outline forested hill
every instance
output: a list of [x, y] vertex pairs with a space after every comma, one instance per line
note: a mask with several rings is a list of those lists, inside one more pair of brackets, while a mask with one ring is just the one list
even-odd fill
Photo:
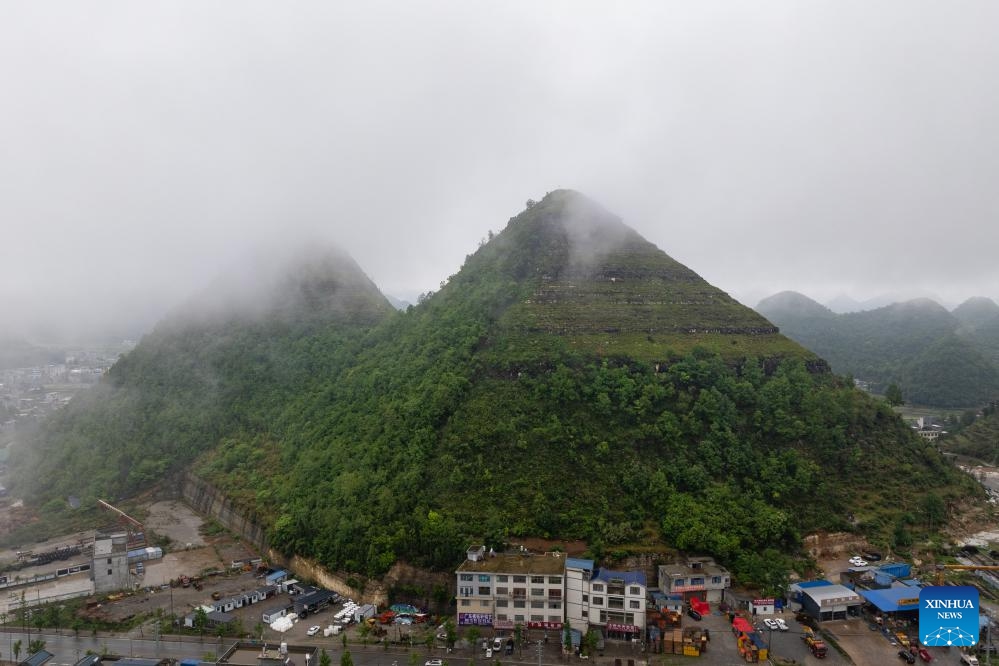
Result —
[[[232, 324], [196, 340], [202, 355], [193, 355], [183, 337], [168, 333], [114, 370], [105, 390], [116, 399], [73, 409], [50, 426], [46, 445], [78, 480], [96, 474], [90, 493], [154, 482], [147, 457], [170, 468], [187, 463], [269, 524], [271, 545], [344, 571], [378, 576], [397, 560], [450, 570], [472, 540], [496, 546], [515, 535], [586, 539], [594, 556], [628, 545], [666, 542], [681, 549], [713, 554], [732, 567], [743, 582], [775, 586], [805, 530], [858, 528], [878, 540], [901, 539], [916, 519], [883, 497], [934, 494], [950, 501], [976, 491], [887, 408], [831, 373], [820, 358], [779, 334], [771, 323], [712, 286], [582, 195], [558, 190], [528, 207], [472, 255], [437, 293], [370, 326], [345, 327], [338, 321], [300, 331], [287, 323]], [[106, 449], [98, 462], [85, 451], [99, 438], [130, 447], [127, 461]], [[62, 481], [32, 494], [36, 502], [67, 491]], [[216, 381], [213, 400], [199, 400], [203, 387]], [[203, 446], [180, 449], [188, 457], [177, 460], [176, 440]], [[211, 369], [196, 387], [190, 381], [204, 366]]]
[[941, 445], [946, 451], [973, 458], [993, 466], [999, 464], [999, 412], [997, 412], [996, 403], [992, 403], [983, 409], [982, 414], [975, 422], [953, 435], [941, 439]]
[[996, 361], [999, 344], [999, 317], [988, 316], [996, 306], [988, 299], [973, 299], [951, 312], [929, 299], [918, 299], [867, 311], [837, 315], [801, 294], [783, 292], [760, 302], [756, 309], [778, 325], [784, 333], [829, 361], [834, 371], [871, 382], [875, 391], [882, 391], [892, 383], [899, 385], [907, 402], [942, 407], [976, 407], [999, 396], [999, 366]]
[[234, 435], [255, 436], [268, 430], [270, 422], [317, 370], [315, 350], [340, 350], [358, 339], [360, 333], [392, 314], [393, 308], [350, 257], [338, 249], [310, 247], [272, 258], [270, 265], [252, 264], [225, 275], [162, 322], [110, 370], [100, 386], [82, 393], [44, 424], [36, 439], [15, 450], [12, 465], [26, 475], [12, 474], [14, 489], [37, 501], [51, 500], [57, 506], [69, 495], [81, 496], [88, 507], [99, 497], [118, 497], [137, 493], [190, 466], [198, 456]]

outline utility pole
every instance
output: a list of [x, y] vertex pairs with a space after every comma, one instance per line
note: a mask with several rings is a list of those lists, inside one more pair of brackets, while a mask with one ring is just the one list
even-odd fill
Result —
[[539, 639], [537, 642], [538, 666], [542, 666], [543, 647], [544, 645], [543, 640]]

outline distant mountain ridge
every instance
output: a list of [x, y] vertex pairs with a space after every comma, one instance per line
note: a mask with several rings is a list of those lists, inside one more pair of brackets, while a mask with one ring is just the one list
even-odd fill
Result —
[[[47, 423], [41, 436], [11, 459], [15, 492], [55, 513], [71, 491], [87, 503], [97, 497], [132, 495], [188, 469], [224, 491], [233, 504], [266, 525], [270, 546], [344, 572], [380, 577], [397, 561], [451, 572], [470, 542], [499, 546], [518, 536], [584, 539], [597, 560], [613, 550], [652, 543], [718, 556], [742, 582], [778, 590], [806, 531], [856, 529], [885, 544], [911, 521], [904, 508], [881, 499], [903, 491], [916, 502], [928, 492], [959, 500], [981, 491], [916, 436], [885, 405], [854, 389], [812, 352], [779, 333], [769, 320], [736, 302], [580, 193], [560, 189], [528, 205], [498, 234], [476, 250], [439, 290], [405, 311], [395, 311], [353, 263], [337, 262], [349, 275], [306, 280], [312, 287], [283, 292], [301, 316], [289, 317], [287, 310], [163, 323], [112, 369], [102, 388]], [[888, 457], [907, 470], [903, 477], [879, 463]], [[293, 271], [282, 284], [297, 285], [302, 271]], [[343, 299], [329, 297], [347, 284]]]
[[945, 407], [971, 407], [981, 405], [999, 395], [999, 306], [987, 298], [970, 298], [951, 312], [931, 299], [921, 298], [889, 305], [873, 310], [838, 315], [805, 296], [794, 292], [782, 292], [759, 302], [757, 310], [780, 326], [781, 331], [829, 361], [834, 371], [872, 382], [876, 390], [883, 390], [891, 383], [899, 384], [907, 400], [915, 403]]

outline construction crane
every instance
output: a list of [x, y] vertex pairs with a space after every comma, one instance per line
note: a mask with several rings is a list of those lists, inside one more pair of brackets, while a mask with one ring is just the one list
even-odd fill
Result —
[[143, 524], [104, 500], [98, 499], [98, 503], [100, 507], [111, 512], [117, 516], [120, 523], [124, 525], [128, 538], [128, 549], [141, 548], [146, 546], [146, 542]]
[[999, 571], [999, 565], [954, 564], [940, 564], [936, 566], [935, 585], [939, 586], [944, 584], [944, 575], [947, 570], [986, 571]]

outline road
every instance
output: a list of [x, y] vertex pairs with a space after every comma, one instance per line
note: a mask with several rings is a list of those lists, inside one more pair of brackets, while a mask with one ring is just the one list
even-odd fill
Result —
[[[25, 658], [28, 641], [40, 638], [45, 641], [45, 649], [55, 656], [46, 666], [72, 666], [89, 651], [100, 654], [113, 654], [121, 657], [213, 660], [232, 646], [232, 640], [206, 637], [203, 641], [195, 638], [170, 636], [159, 640], [155, 638], [132, 638], [103, 635], [95, 637], [82, 632], [78, 638], [72, 633], [23, 632], [16, 630], [0, 633], [0, 653], [9, 660], [13, 655], [13, 643], [22, 640], [20, 659]], [[399, 649], [384, 649], [373, 646], [347, 645], [355, 666], [411, 666], [410, 652]], [[418, 657], [418, 665], [431, 658], [445, 658], [449, 666], [468, 666], [470, 660], [465, 656], [445, 655], [440, 648], [429, 652], [423, 647], [413, 651]], [[336, 664], [343, 649], [340, 639], [313, 640], [309, 643], [328, 651]], [[522, 657], [504, 659], [504, 665], [524, 664], [525, 666], [539, 663], [535, 651], [524, 649]], [[558, 657], [545, 653], [544, 663], [557, 663]]]

